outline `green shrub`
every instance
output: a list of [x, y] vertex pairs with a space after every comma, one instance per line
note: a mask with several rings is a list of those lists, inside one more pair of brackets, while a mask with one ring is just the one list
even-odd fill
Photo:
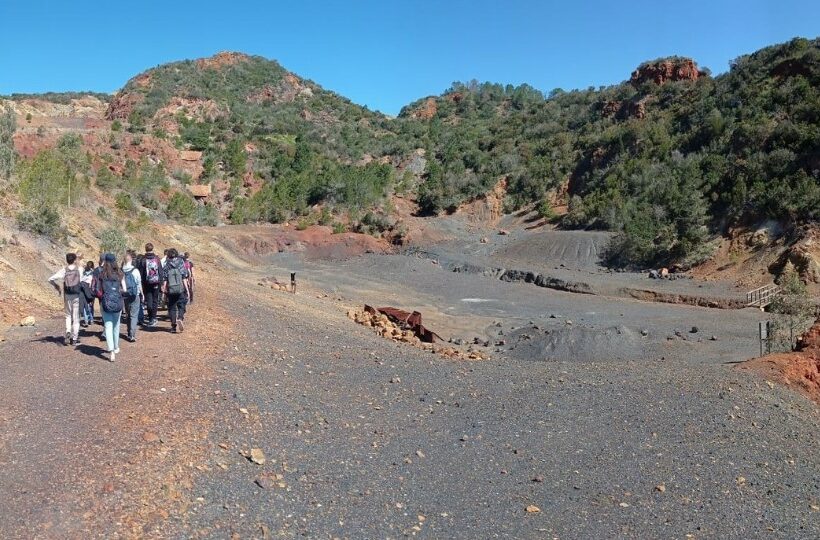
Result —
[[100, 233], [100, 250], [105, 253], [109, 252], [115, 254], [119, 259], [123, 256], [127, 248], [128, 240], [124, 233], [118, 229], [113, 227], [109, 227]]
[[554, 209], [549, 201], [545, 199], [539, 203], [536, 209], [539, 216], [543, 219], [550, 221], [554, 220], [557, 216]]
[[334, 222], [332, 226], [333, 232], [333, 234], [341, 234], [347, 231], [346, 226], [342, 223], [338, 222]]
[[177, 220], [183, 223], [192, 224], [194, 220], [197, 210], [197, 206], [193, 198], [181, 192], [177, 191], [171, 197], [168, 202], [166, 209], [166, 215], [171, 219]]
[[219, 214], [217, 208], [209, 203], [204, 205], [198, 205], [196, 209], [194, 220], [194, 225], [207, 226], [217, 226], [219, 223]]
[[119, 186], [121, 182], [121, 178], [116, 175], [106, 166], [101, 166], [97, 171], [95, 181], [96, 185], [100, 188], [106, 190], [115, 188]]
[[59, 213], [53, 206], [44, 205], [34, 208], [28, 208], [24, 210], [17, 215], [17, 223], [19, 228], [24, 230], [55, 239], [61, 238], [64, 234]]
[[131, 212], [136, 210], [136, 206], [130, 194], [126, 192], [119, 192], [115, 197], [115, 206], [116, 208], [125, 212]]
[[118, 132], [122, 130], [122, 124], [120, 120], [116, 119], [112, 122], [111, 126], [111, 130], [115, 132]]

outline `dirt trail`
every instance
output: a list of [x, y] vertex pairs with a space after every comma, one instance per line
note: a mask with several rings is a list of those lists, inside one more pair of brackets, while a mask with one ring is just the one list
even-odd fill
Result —
[[3, 382], [0, 394], [0, 467], [5, 472], [0, 478], [0, 537], [90, 538], [117, 535], [136, 538], [161, 532], [169, 520], [183, 520], [189, 503], [186, 487], [198, 466], [202, 443], [213, 421], [206, 403], [214, 398], [213, 356], [224, 348], [229, 322], [214, 299], [206, 272], [200, 271], [200, 301], [192, 306], [185, 334], [172, 335], [166, 321], [156, 330], [139, 332], [137, 345], [121, 341], [122, 352], [114, 365], [102, 358], [103, 344], [98, 337], [101, 326], [95, 325], [82, 332], [83, 344], [76, 350], [61, 344], [62, 318], [51, 318], [25, 336], [19, 331], [0, 347], [0, 378]]

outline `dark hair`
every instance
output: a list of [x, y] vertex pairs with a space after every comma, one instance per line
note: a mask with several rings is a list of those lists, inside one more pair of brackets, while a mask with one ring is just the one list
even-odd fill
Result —
[[168, 255], [170, 250], [169, 249], [165, 249], [164, 251], [164, 255], [168, 256], [166, 255]]
[[102, 280], [120, 280], [123, 278], [123, 274], [119, 268], [118, 264], [116, 262], [104, 261], [102, 266], [102, 270], [100, 275]]
[[74, 264], [78, 256], [74, 253], [67, 253], [65, 257], [66, 261], [69, 265]]
[[187, 260], [189, 258], [189, 254], [188, 252], [184, 252], [182, 256], [183, 258]]
[[153, 244], [149, 242], [145, 244], [145, 249], [146, 253], [153, 252], [154, 248]]
[[85, 269], [87, 271], [91, 271], [94, 269], [94, 265], [93, 261], [90, 260], [86, 262]]
[[179, 256], [178, 252], [175, 248], [171, 248], [167, 250], [167, 257], [170, 259], [174, 259], [178, 257]]

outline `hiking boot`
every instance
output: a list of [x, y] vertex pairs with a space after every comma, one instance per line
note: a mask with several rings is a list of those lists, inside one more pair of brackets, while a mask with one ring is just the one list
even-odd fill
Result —
[[179, 318], [177, 325], [177, 327], [180, 333], [184, 332], [184, 320], [180, 319]]
[[119, 354], [120, 353], [120, 349], [118, 348], [113, 351], [115, 354]]
[[136, 338], [133, 336], [128, 336], [127, 335], [126, 340], [131, 343], [135, 343], [136, 342]]
[[71, 335], [70, 333], [66, 333], [64, 339], [64, 344], [65, 346], [69, 346], [71, 343]]
[[116, 354], [115, 351], [110, 351], [109, 354], [109, 362], [115, 362], [115, 358]]

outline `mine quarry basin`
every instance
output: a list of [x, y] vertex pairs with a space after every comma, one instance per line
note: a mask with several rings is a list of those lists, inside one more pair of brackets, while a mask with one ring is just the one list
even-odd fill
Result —
[[[758, 351], [757, 326], [762, 314], [756, 309], [721, 309], [639, 300], [632, 298], [561, 291], [524, 282], [507, 282], [488, 275], [452, 271], [434, 260], [413, 255], [368, 254], [339, 261], [306, 260], [301, 253], [280, 253], [267, 257], [268, 264], [255, 270], [259, 279], [272, 276], [281, 281], [289, 280], [290, 272], [296, 272], [300, 294], [327, 295], [343, 309], [366, 304], [421, 311], [425, 325], [449, 341], [485, 352], [493, 356], [535, 361], [683, 361], [695, 363], [732, 363], [754, 357]], [[689, 282], [690, 289], [697, 290], [697, 283]], [[582, 271], [575, 271], [574, 276], [580, 279]]]

